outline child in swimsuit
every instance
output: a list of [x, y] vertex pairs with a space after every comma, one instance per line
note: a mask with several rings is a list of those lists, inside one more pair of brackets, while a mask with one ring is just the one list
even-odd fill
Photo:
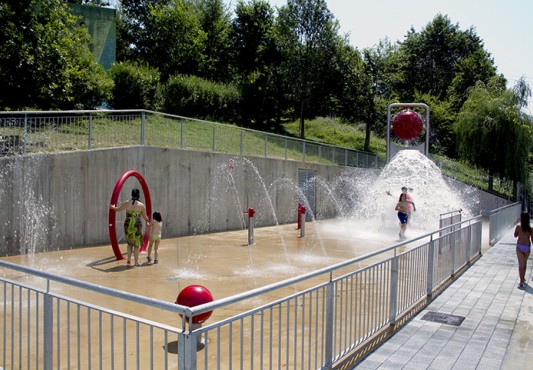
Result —
[[399, 234], [400, 240], [405, 239], [405, 231], [409, 218], [409, 208], [412, 204], [413, 211], [417, 211], [414, 202], [407, 200], [407, 195], [404, 193], [402, 193], [396, 206], [395, 209], [398, 213], [398, 217], [400, 221], [400, 230]]
[[147, 253], [147, 259], [149, 264], [151, 261], [151, 255], [152, 247], [154, 247], [154, 264], [158, 264], [158, 249], [160, 242], [161, 238], [162, 222], [162, 218], [160, 212], [154, 212], [153, 214], [152, 221], [150, 227], [150, 239], [148, 248]]
[[520, 282], [518, 286], [519, 289], [524, 289], [526, 285], [525, 274], [527, 267], [527, 260], [529, 256], [531, 247], [531, 242], [533, 239], [533, 233], [532, 229], [530, 225], [530, 217], [528, 212], [522, 212], [520, 219], [520, 224], [515, 227], [514, 236], [517, 237], [516, 252], [518, 261], [519, 273]]

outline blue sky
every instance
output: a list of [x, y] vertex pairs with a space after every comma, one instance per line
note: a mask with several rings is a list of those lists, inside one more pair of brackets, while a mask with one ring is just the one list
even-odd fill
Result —
[[[533, 89], [533, 0], [374, 0], [327, 0], [328, 8], [339, 21], [342, 33], [349, 33], [351, 45], [360, 49], [374, 46], [382, 39], [388, 37], [391, 42], [402, 41], [412, 26], [418, 33], [439, 13], [448, 16], [452, 24], [458, 24], [463, 31], [473, 26], [477, 35], [484, 43], [484, 47], [492, 56], [499, 73], [504, 74], [511, 88], [522, 75]], [[268, 0], [273, 7], [280, 7], [286, 4], [288, 0]], [[533, 99], [530, 99], [528, 113], [533, 114]], [[237, 0], [225, 0], [226, 4], [235, 5]]]

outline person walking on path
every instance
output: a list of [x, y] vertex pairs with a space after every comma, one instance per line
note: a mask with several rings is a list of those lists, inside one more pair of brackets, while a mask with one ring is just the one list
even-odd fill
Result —
[[147, 253], [147, 260], [149, 264], [151, 261], [151, 253], [153, 247], [154, 249], [154, 264], [157, 264], [159, 262], [158, 257], [158, 248], [160, 243], [162, 226], [163, 226], [161, 214], [158, 211], [153, 213], [152, 221], [150, 225], [150, 239], [148, 248]]
[[398, 211], [398, 217], [400, 221], [400, 230], [399, 234], [400, 240], [405, 240], [405, 232], [407, 224], [409, 220], [409, 208], [412, 204], [413, 211], [416, 211], [416, 207], [414, 202], [407, 200], [407, 194], [403, 193], [399, 196], [399, 200], [395, 208], [396, 211]]
[[133, 250], [135, 266], [139, 266], [139, 249], [143, 243], [143, 237], [141, 217], [146, 221], [146, 226], [150, 227], [149, 219], [146, 213], [146, 208], [144, 204], [139, 201], [140, 195], [139, 189], [132, 189], [132, 196], [131, 201], [124, 201], [118, 208], [113, 204], [109, 205], [111, 209], [117, 212], [126, 210], [126, 218], [124, 222], [124, 231], [127, 244], [127, 265], [131, 266], [131, 255]]
[[519, 274], [520, 282], [518, 286], [519, 289], [524, 289], [526, 286], [525, 274], [527, 267], [527, 260], [530, 254], [531, 246], [531, 242], [533, 239], [533, 232], [530, 223], [530, 217], [528, 212], [522, 212], [520, 219], [520, 224], [517, 225], [514, 232], [514, 237], [517, 237], [516, 252], [518, 263]]

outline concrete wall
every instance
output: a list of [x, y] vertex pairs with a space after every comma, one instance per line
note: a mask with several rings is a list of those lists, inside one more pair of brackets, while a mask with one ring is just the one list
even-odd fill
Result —
[[[164, 219], [164, 238], [246, 228], [247, 222], [244, 212], [250, 207], [256, 210], [255, 223], [257, 227], [297, 222], [297, 207], [301, 192], [298, 186], [298, 171], [303, 169], [313, 171], [325, 183], [333, 183], [336, 177], [349, 175], [356, 169], [351, 168], [272, 159], [236, 156], [184, 150], [140, 146], [124, 148], [0, 158], [0, 255], [46, 251], [110, 243], [108, 227], [109, 204], [116, 182], [126, 171], [135, 170], [142, 174], [150, 190], [153, 211], [160, 211]], [[450, 185], [468, 192], [478, 205], [479, 214], [487, 216], [489, 211], [509, 203], [502, 199], [450, 180]], [[318, 219], [336, 217], [338, 211], [328, 192], [316, 190], [314, 215]], [[135, 178], [130, 178], [125, 183], [119, 199], [123, 201], [130, 199], [131, 189], [140, 186]], [[358, 199], [347, 198], [350, 189], [338, 189], [337, 201], [357, 205]], [[117, 215], [117, 234], [121, 237], [124, 212]], [[363, 170], [363, 174], [376, 175], [376, 170]], [[357, 168], [359, 177], [362, 170]]]
[[[342, 167], [261, 158], [243, 157], [194, 151], [151, 147], [130, 147], [126, 148], [0, 158], [0, 208], [2, 213], [0, 225], [0, 255], [70, 248], [88, 245], [109, 244], [108, 219], [110, 199], [117, 180], [126, 171], [135, 170], [143, 175], [151, 194], [152, 209], [161, 212], [165, 222], [164, 235], [169, 237], [246, 228], [247, 222], [243, 211], [251, 207], [256, 210], [256, 227], [296, 222], [299, 197], [297, 183], [299, 169], [311, 170], [327, 182], [339, 175]], [[321, 193], [316, 193], [316, 216], [322, 218], [336, 216], [329, 202], [323, 202]], [[142, 188], [134, 177], [126, 180], [119, 200], [124, 201], [130, 199], [131, 189], [135, 187]], [[117, 234], [121, 234], [124, 212], [117, 215]], [[234, 164], [230, 170], [230, 159]]]

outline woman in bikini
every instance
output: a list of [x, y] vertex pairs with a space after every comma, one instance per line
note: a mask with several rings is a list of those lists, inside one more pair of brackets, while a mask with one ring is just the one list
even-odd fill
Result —
[[149, 225], [149, 219], [146, 213], [146, 208], [144, 204], [139, 201], [140, 193], [139, 189], [132, 189], [132, 196], [131, 201], [125, 201], [117, 208], [114, 204], [110, 205], [111, 209], [118, 212], [126, 210], [126, 218], [124, 222], [124, 231], [127, 244], [127, 265], [131, 265], [131, 255], [133, 250], [135, 266], [139, 266], [139, 249], [143, 243], [143, 237], [141, 217], [146, 221], [147, 228]]
[[526, 285], [525, 274], [527, 266], [527, 260], [529, 256], [531, 248], [531, 242], [533, 239], [533, 233], [532, 229], [530, 225], [530, 217], [528, 212], [522, 212], [520, 219], [520, 224], [516, 226], [514, 233], [514, 237], [517, 237], [516, 251], [518, 262], [519, 274], [520, 282], [518, 286], [519, 289], [523, 289]]

